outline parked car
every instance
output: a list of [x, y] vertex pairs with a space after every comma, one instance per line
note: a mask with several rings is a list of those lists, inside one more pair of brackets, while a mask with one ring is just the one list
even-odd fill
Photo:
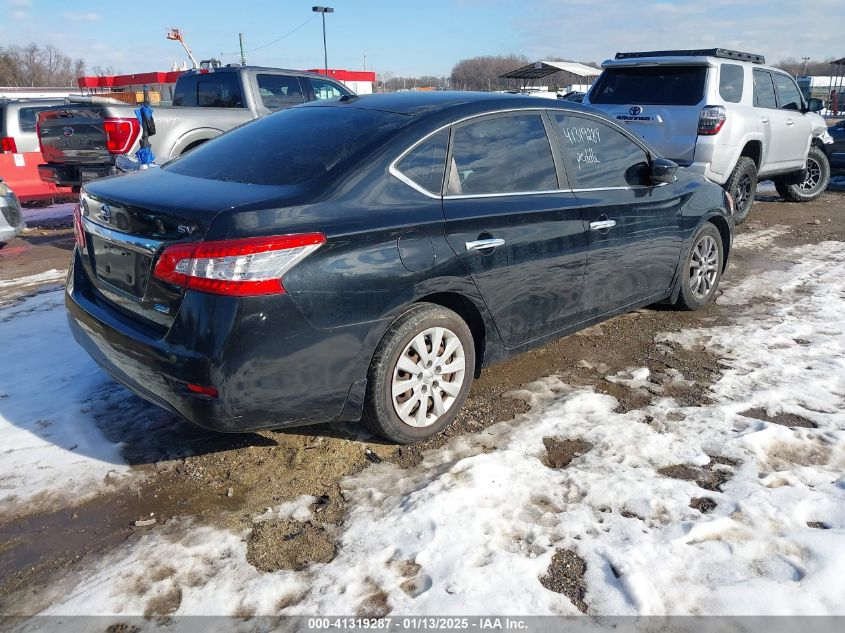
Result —
[[578, 103], [582, 103], [586, 93], [578, 91], [572, 91], [563, 95], [561, 98], [565, 100]]
[[604, 69], [584, 100], [617, 120], [648, 141], [668, 158], [722, 186], [736, 199], [736, 224], [744, 222], [752, 205], [758, 179], [773, 179], [780, 195], [790, 201], [807, 201], [818, 197], [827, 187], [830, 171], [822, 145], [828, 140], [825, 121], [816, 112], [823, 107], [820, 99], [805, 101], [793, 78], [777, 68], [766, 66], [763, 56], [720, 49], [620, 53], [602, 64]]
[[20, 234], [25, 227], [20, 203], [17, 197], [10, 187], [0, 177], [0, 249], [7, 242], [16, 236]]
[[24, 153], [40, 151], [36, 130], [37, 114], [50, 107], [63, 103], [64, 99], [0, 99], [0, 153]]
[[211, 430], [234, 431], [336, 420], [363, 420], [373, 431], [398, 442], [417, 442], [451, 424], [481, 368], [616, 315], [660, 300], [691, 310], [712, 300], [730, 253], [733, 229], [731, 196], [699, 175], [683, 172], [630, 132], [596, 110], [568, 102], [490, 93], [439, 92], [372, 95], [297, 106], [243, 126], [160, 168], [86, 184], [75, 216], [76, 240], [65, 301], [74, 337], [107, 372], [139, 395]]
[[[194, 70], [180, 75], [174, 88], [173, 107], [154, 107], [155, 135], [148, 138], [158, 162], [166, 162], [239, 125], [278, 110], [312, 100], [335, 99], [354, 94], [339, 82], [318, 74], [289, 70], [238, 65]], [[49, 110], [41, 114], [39, 135], [45, 162], [39, 169], [41, 180], [59, 185], [77, 187], [85, 182], [117, 173], [114, 160], [117, 155], [135, 156], [141, 137], [141, 126], [133, 106], [116, 103], [103, 103], [103, 98], [87, 97]]]
[[824, 146], [825, 151], [831, 167], [836, 168], [845, 168], [845, 119], [830, 127], [828, 131], [834, 142]]

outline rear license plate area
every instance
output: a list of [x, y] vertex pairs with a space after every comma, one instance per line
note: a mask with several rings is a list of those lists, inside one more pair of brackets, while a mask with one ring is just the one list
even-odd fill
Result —
[[91, 235], [94, 256], [95, 274], [99, 280], [138, 299], [143, 298], [148, 283], [152, 258], [147, 255], [125, 248], [95, 235]]

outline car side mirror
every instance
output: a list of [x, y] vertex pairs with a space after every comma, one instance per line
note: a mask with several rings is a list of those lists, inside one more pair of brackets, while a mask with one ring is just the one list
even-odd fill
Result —
[[669, 184], [674, 183], [677, 179], [676, 172], [678, 168], [678, 164], [668, 159], [661, 157], [655, 157], [651, 163], [651, 179], [653, 184]]
[[819, 112], [823, 109], [824, 105], [822, 100], [817, 98], [809, 98], [806, 108], [807, 112]]

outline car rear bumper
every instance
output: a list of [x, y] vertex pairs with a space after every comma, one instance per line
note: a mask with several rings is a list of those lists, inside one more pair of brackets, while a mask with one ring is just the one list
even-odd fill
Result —
[[[353, 384], [365, 378], [369, 357], [361, 353], [367, 327], [321, 330], [308, 325], [288, 295], [239, 299], [189, 291], [172, 326], [165, 335], [143, 326], [101, 298], [78, 263], [79, 252], [75, 251], [65, 297], [70, 328], [75, 339], [109, 375], [139, 396], [202, 427], [219, 432], [239, 432], [323, 422], [348, 417], [344, 408]], [[217, 388], [218, 398], [188, 392], [188, 383]]]
[[39, 164], [38, 169], [39, 176], [43, 182], [63, 186], [79, 187], [86, 182], [117, 174], [116, 167], [109, 165], [73, 165]]

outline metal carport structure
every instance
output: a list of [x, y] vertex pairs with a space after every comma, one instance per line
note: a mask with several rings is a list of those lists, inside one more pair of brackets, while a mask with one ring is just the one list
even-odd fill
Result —
[[500, 78], [518, 80], [520, 79], [532, 86], [536, 80], [545, 78], [561, 72], [585, 81], [574, 81], [569, 83], [588, 84], [601, 73], [601, 70], [581, 63], [565, 61], [538, 61], [501, 75]]

